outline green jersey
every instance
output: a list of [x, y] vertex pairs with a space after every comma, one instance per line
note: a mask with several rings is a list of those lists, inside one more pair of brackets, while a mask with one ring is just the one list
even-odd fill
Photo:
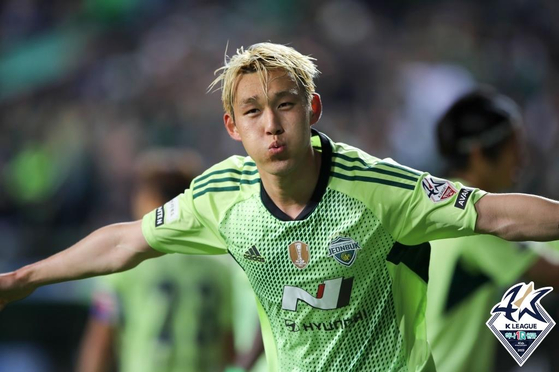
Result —
[[428, 335], [438, 372], [466, 372], [473, 371], [486, 372], [494, 370], [494, 358], [496, 351], [497, 340], [485, 324], [489, 318], [492, 307], [499, 302], [505, 290], [518, 281], [520, 277], [537, 259], [537, 255], [525, 246], [489, 235], [481, 235], [469, 237], [440, 240], [432, 243], [431, 267], [429, 272], [430, 280], [428, 291], [427, 320]]
[[145, 238], [153, 248], [165, 252], [216, 254], [229, 252], [245, 271], [256, 295], [269, 369], [273, 371], [422, 371], [433, 367], [425, 332], [426, 284], [430, 251], [427, 240], [472, 234], [477, 216], [473, 205], [484, 193], [398, 165], [390, 160], [382, 161], [348, 145], [333, 142], [322, 134], [313, 131], [312, 146], [322, 154], [320, 175], [310, 202], [296, 219], [292, 220], [273, 203], [261, 184], [256, 164], [248, 157], [232, 157], [218, 164], [193, 181], [190, 189], [177, 198], [145, 216], [142, 227]]
[[99, 282], [99, 287], [94, 295], [93, 316], [97, 319], [112, 325], [117, 329], [117, 353], [119, 361], [119, 372], [177, 372], [222, 371], [227, 362], [225, 358], [225, 346], [226, 333], [231, 332], [231, 304], [228, 269], [226, 265], [217, 258], [169, 255], [144, 262], [135, 269], [101, 278]]

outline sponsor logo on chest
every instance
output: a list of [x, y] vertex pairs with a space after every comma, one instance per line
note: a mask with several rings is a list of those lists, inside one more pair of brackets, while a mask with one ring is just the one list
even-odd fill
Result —
[[298, 305], [301, 301], [316, 309], [327, 310], [339, 309], [348, 305], [350, 301], [354, 278], [353, 277], [347, 278], [341, 278], [329, 279], [318, 285], [316, 296], [314, 296], [302, 288], [294, 286], [284, 286], [282, 301], [282, 309], [293, 312], [297, 311]]
[[297, 322], [288, 318], [284, 319], [286, 329], [291, 332], [327, 332], [341, 330], [345, 329], [365, 320], [367, 320], [368, 315], [366, 311], [362, 310], [349, 317], [341, 318], [335, 318], [329, 321], [321, 322]]

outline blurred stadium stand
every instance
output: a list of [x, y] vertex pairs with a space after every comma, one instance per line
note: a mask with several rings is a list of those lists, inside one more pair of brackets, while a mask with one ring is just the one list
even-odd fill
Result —
[[[222, 111], [218, 93], [206, 94], [206, 89], [223, 60], [226, 47], [231, 55], [237, 47], [263, 41], [283, 42], [317, 58], [322, 74], [317, 84], [326, 108], [318, 128], [337, 140], [354, 144], [380, 157], [389, 156], [407, 165], [436, 173], [443, 168], [434, 148], [433, 126], [438, 116], [455, 97], [479, 83], [490, 84], [522, 105], [526, 116], [527, 164], [519, 190], [559, 199], [559, 25], [553, 15], [559, 14], [559, 3], [548, 0], [443, 1], [435, 0], [358, 1], [354, 0], [307, 1], [129, 0], [5, 0], [0, 3], [0, 245], [0, 271], [7, 271], [57, 252], [101, 225], [128, 219], [128, 203], [133, 159], [142, 150], [157, 146], [190, 146], [205, 152], [207, 166], [233, 153], [243, 153], [242, 147], [230, 140], [222, 127]], [[9, 367], [1, 364], [20, 352], [29, 357], [26, 371], [69, 371], [86, 310], [81, 299], [87, 296], [87, 285], [60, 285], [0, 313], [0, 372]], [[555, 330], [544, 343], [557, 345], [559, 338]], [[559, 319], [556, 305], [553, 318]]]

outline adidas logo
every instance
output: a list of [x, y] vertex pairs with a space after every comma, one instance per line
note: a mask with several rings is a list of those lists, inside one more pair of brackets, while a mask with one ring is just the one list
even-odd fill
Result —
[[255, 246], [252, 246], [250, 249], [245, 252], [244, 257], [246, 259], [258, 262], [265, 262], [264, 256], [263, 258], [260, 253]]

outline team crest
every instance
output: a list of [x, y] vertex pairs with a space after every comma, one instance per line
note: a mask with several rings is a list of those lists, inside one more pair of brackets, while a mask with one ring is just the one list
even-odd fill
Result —
[[308, 264], [310, 260], [310, 254], [308, 245], [306, 243], [299, 241], [295, 241], [288, 246], [289, 254], [290, 258], [292, 262], [297, 268], [301, 269], [305, 268]]
[[422, 184], [423, 189], [430, 200], [436, 203], [443, 201], [450, 198], [456, 194], [457, 190], [451, 182], [447, 180], [435, 178], [435, 177], [428, 176], [423, 179]]
[[357, 251], [361, 248], [357, 242], [350, 238], [342, 237], [338, 237], [331, 241], [328, 248], [329, 256], [333, 257], [337, 261], [341, 264], [348, 267], [352, 265], [355, 261], [357, 256]]
[[555, 325], [554, 321], [540, 304], [540, 300], [547, 294], [552, 291], [552, 287], [546, 287], [534, 290], [533, 281], [528, 284], [522, 283], [516, 284], [509, 289], [502, 298], [501, 302], [494, 306], [491, 312], [493, 314], [486, 324], [520, 366], [522, 366]]

